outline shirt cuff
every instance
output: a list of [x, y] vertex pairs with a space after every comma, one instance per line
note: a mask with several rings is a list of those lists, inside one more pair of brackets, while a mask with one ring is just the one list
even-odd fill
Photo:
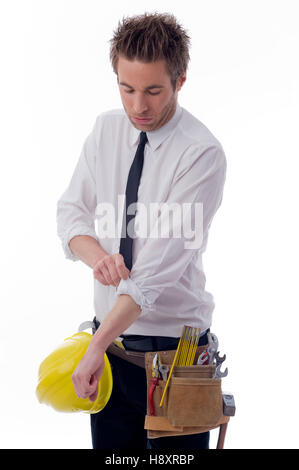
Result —
[[92, 228], [84, 226], [78, 226], [71, 229], [63, 236], [62, 237], [62, 247], [66, 258], [71, 260], [74, 261], [78, 261], [79, 259], [72, 252], [69, 246], [69, 241], [76, 236], [82, 236], [86, 235], [90, 236], [98, 241], [98, 238], [95, 232]]
[[122, 294], [126, 294], [131, 296], [137, 305], [138, 304], [141, 308], [143, 314], [146, 311], [155, 310], [154, 302], [144, 295], [136, 283], [131, 278], [125, 279], [127, 280], [121, 279], [121, 280], [116, 290], [116, 296]]

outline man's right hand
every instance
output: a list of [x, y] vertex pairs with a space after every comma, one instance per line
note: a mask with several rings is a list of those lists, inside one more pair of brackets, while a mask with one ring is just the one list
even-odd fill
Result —
[[121, 279], [127, 279], [131, 273], [125, 265], [123, 256], [119, 253], [114, 254], [105, 256], [95, 263], [93, 270], [94, 278], [98, 280], [102, 284], [106, 286], [108, 285], [112, 285], [117, 287]]

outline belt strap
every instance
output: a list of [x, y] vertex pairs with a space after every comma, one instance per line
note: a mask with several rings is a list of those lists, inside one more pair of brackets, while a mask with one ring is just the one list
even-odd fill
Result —
[[111, 343], [107, 349], [107, 352], [112, 354], [131, 363], [143, 368], [145, 368], [145, 352], [130, 351], [123, 349], [122, 349], [115, 344], [116, 343]]

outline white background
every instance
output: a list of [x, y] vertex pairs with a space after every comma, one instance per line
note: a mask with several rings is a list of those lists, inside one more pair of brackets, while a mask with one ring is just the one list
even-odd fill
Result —
[[[1, 98], [1, 251], [0, 448], [91, 448], [89, 416], [82, 414], [61, 414], [37, 402], [35, 391], [39, 363], [65, 338], [76, 332], [80, 322], [93, 318], [92, 273], [85, 265], [65, 260], [56, 232], [56, 202], [68, 183], [86, 137], [99, 113], [121, 105], [115, 77], [109, 62], [109, 40], [121, 17], [148, 11], [173, 12], [188, 31], [192, 39], [191, 60], [187, 81], [179, 95], [179, 103], [203, 121], [221, 142], [227, 155], [228, 169], [223, 203], [213, 222], [204, 262], [208, 289], [214, 296], [216, 305], [212, 329], [220, 339], [220, 353], [226, 353], [229, 376], [223, 380], [223, 389], [234, 393], [237, 409], [236, 415], [229, 423], [225, 448], [298, 448], [298, 267], [298, 76], [298, 2], [269, 0], [151, 1], [49, 0], [2, 0], [0, 4]], [[217, 432], [212, 431], [211, 448], [216, 446]]]

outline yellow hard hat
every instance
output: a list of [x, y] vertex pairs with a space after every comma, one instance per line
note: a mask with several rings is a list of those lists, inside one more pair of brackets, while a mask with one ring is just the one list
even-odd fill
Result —
[[55, 349], [49, 356], [44, 359], [39, 368], [38, 383], [36, 390], [37, 397], [40, 403], [44, 403], [52, 406], [55, 410], [63, 412], [77, 412], [82, 411], [91, 414], [101, 411], [107, 403], [111, 395], [113, 382], [111, 368], [107, 355], [104, 356], [105, 361], [105, 365], [103, 373], [99, 381], [97, 398], [93, 403], [88, 399], [78, 398], [75, 392], [71, 377], [75, 369], [88, 348], [92, 335], [86, 332], [79, 332], [64, 340], [64, 343]]

